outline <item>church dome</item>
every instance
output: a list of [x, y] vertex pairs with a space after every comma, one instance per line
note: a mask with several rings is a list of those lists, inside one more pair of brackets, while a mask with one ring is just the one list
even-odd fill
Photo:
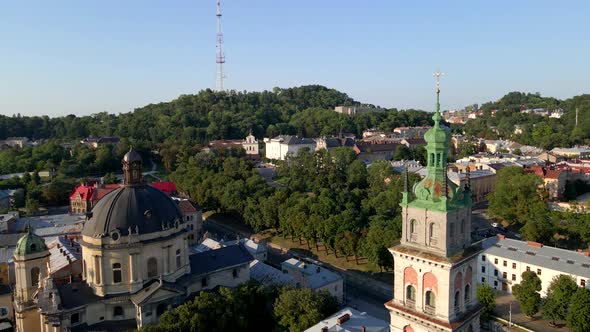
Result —
[[123, 160], [123, 161], [128, 163], [137, 162], [141, 162], [142, 160], [141, 156], [136, 150], [132, 149], [131, 149], [124, 155]]
[[111, 236], [116, 241], [120, 235], [128, 235], [130, 230], [133, 234], [145, 234], [159, 232], [182, 222], [182, 215], [175, 202], [165, 193], [143, 182], [141, 174], [141, 155], [132, 149], [123, 157], [124, 185], [108, 194], [98, 201], [91, 213], [89, 219], [85, 222], [82, 234], [86, 236], [95, 237]]
[[162, 231], [164, 227], [168, 228], [174, 226], [176, 222], [182, 222], [182, 216], [175, 202], [165, 193], [149, 185], [141, 185], [139, 186], [123, 186], [108, 194], [99, 201], [93, 209], [90, 218], [85, 223], [82, 234], [88, 236], [95, 237], [108, 236], [117, 230], [120, 235], [128, 235], [130, 228], [133, 233], [145, 234]]
[[37, 253], [44, 251], [48, 249], [43, 238], [35, 234], [30, 230], [23, 236], [18, 240], [14, 254], [23, 256], [26, 255]]

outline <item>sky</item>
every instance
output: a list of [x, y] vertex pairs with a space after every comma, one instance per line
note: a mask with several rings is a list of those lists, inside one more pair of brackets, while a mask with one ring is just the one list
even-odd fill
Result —
[[[445, 109], [461, 108], [469, 104], [496, 100], [509, 91], [535, 92], [564, 99], [583, 93], [590, 93], [590, 25], [586, 16], [590, 11], [590, 1], [553, 1], [537, 0], [505, 1], [290, 0], [222, 0], [223, 25], [226, 61], [226, 89], [258, 91], [312, 84], [319, 84], [340, 90], [356, 100], [385, 107], [433, 109], [435, 100], [433, 72], [439, 69], [448, 75], [442, 78], [441, 107]], [[0, 1], [0, 114], [12, 114], [61, 116], [70, 114], [87, 115], [99, 112], [124, 113], [148, 104], [171, 100], [181, 95], [215, 87], [216, 0], [168, 1], [134, 0], [72, 0], [34, 1]]]

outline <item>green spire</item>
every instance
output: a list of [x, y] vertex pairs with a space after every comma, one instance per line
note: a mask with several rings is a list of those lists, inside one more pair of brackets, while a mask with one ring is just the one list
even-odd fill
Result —
[[432, 118], [435, 121], [433, 127], [427, 131], [424, 137], [427, 143], [427, 176], [414, 186], [414, 194], [416, 199], [413, 202], [405, 204], [415, 204], [427, 208], [441, 210], [447, 210], [451, 204], [456, 204], [457, 185], [447, 179], [447, 161], [450, 138], [451, 137], [449, 129], [441, 125], [442, 116], [440, 112], [440, 78], [443, 74], [438, 72], [433, 75], [436, 77], [436, 110]]

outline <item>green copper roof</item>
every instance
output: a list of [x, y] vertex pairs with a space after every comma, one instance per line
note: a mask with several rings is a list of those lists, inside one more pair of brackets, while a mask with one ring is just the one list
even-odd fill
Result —
[[14, 254], [24, 256], [22, 255], [27, 255], [40, 252], [47, 250], [47, 247], [43, 239], [29, 230], [27, 233], [18, 240]]
[[447, 160], [451, 135], [449, 128], [440, 125], [442, 117], [440, 111], [439, 95], [440, 91], [437, 83], [437, 98], [436, 111], [433, 116], [434, 124], [432, 128], [425, 133], [424, 137], [427, 143], [426, 149], [427, 153], [427, 175], [418, 183], [414, 185], [412, 198], [407, 193], [402, 201], [402, 204], [425, 208], [445, 211], [457, 207], [463, 207], [471, 203], [469, 194], [467, 194], [451, 181], [447, 178]]

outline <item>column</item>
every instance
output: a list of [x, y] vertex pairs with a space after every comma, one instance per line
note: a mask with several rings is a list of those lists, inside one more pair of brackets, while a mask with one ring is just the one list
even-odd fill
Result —
[[95, 255], [93, 256], [94, 262], [94, 280], [97, 285], [100, 285], [102, 281], [101, 274], [101, 265], [99, 260], [99, 256]]
[[104, 285], [105, 283], [104, 272], [103, 267], [102, 256], [97, 256], [98, 261], [99, 265], [99, 277], [100, 281], [99, 282], [100, 285]]
[[130, 283], [133, 283], [135, 280], [135, 275], [134, 258], [135, 254], [130, 252], [128, 264], [129, 266], [129, 279]]
[[164, 271], [163, 269], [164, 274], [168, 274], [169, 270], [169, 255], [168, 246], [164, 247], [162, 249], [164, 252]]

